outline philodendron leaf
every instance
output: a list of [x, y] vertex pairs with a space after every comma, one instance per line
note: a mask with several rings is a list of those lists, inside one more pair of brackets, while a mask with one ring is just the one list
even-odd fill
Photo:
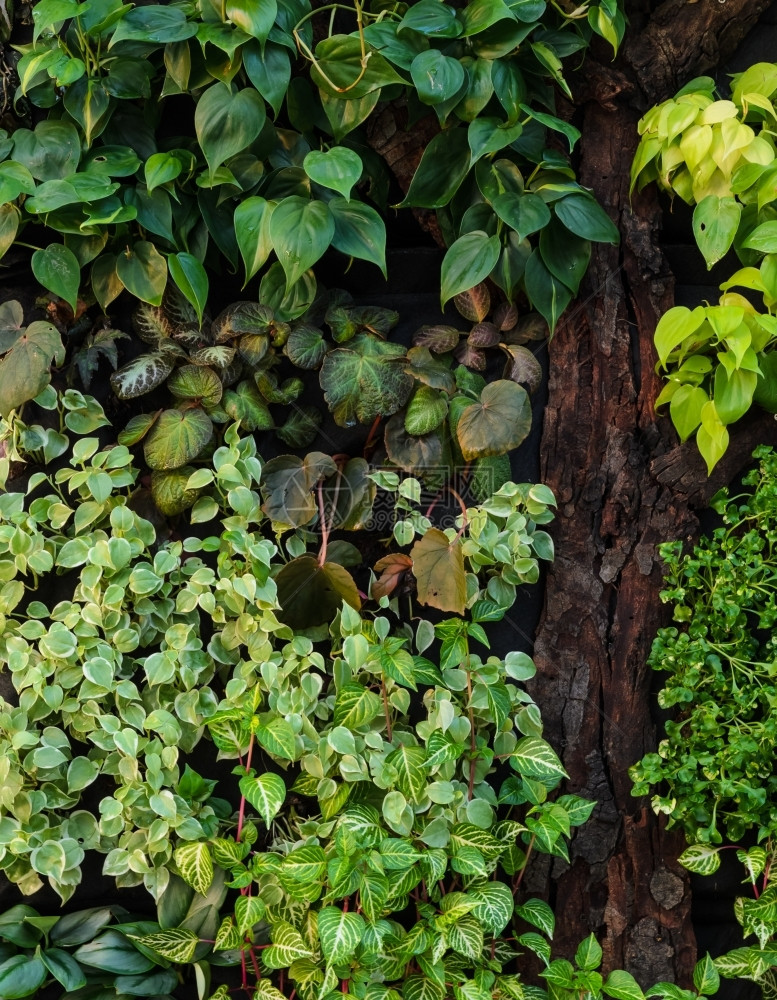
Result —
[[320, 383], [335, 420], [342, 427], [352, 426], [359, 422], [368, 423], [380, 415], [389, 415], [397, 411], [406, 402], [413, 385], [413, 380], [403, 369], [405, 349], [399, 345], [385, 342], [371, 334], [359, 334], [348, 342], [348, 346], [330, 351], [325, 357], [320, 374]]
[[295, 631], [330, 623], [345, 602], [358, 611], [362, 607], [356, 583], [346, 569], [335, 563], [327, 562], [322, 565], [312, 555], [304, 555], [286, 564], [276, 576], [278, 599], [281, 609], [277, 614], [279, 619]]
[[360, 202], [337, 198], [331, 200], [328, 207], [334, 222], [335, 229], [332, 239], [332, 246], [344, 254], [376, 264], [386, 277], [385, 248], [386, 238], [385, 225], [379, 214], [372, 208]]
[[286, 289], [290, 289], [323, 254], [329, 246], [335, 233], [335, 221], [326, 203], [292, 195], [280, 201], [275, 208], [270, 219], [270, 236], [279, 261], [286, 277]]
[[490, 274], [497, 262], [501, 248], [500, 239], [496, 236], [489, 236], [485, 231], [477, 230], [460, 237], [452, 244], [443, 260], [441, 272], [441, 307], [443, 308], [448, 300], [480, 283]]
[[131, 399], [150, 392], [163, 383], [175, 366], [175, 358], [173, 354], [157, 352], [140, 355], [111, 375], [110, 382], [114, 392], [121, 399]]
[[451, 541], [444, 532], [437, 528], [430, 528], [412, 548], [410, 554], [413, 561], [413, 573], [417, 580], [418, 598], [420, 602], [445, 611], [463, 614], [466, 603], [466, 578], [461, 541], [457, 538]]
[[60, 334], [53, 325], [45, 321], [35, 321], [26, 328], [10, 332], [14, 337], [13, 346], [0, 363], [0, 414], [5, 417], [13, 410], [39, 395], [50, 382], [52, 364], [63, 365], [65, 358], [64, 348]]
[[502, 379], [488, 384], [483, 391], [479, 401], [465, 408], [458, 421], [457, 434], [463, 456], [467, 461], [486, 456], [507, 453], [521, 444], [531, 430], [531, 408], [526, 391], [514, 382]]
[[213, 432], [213, 424], [205, 412], [198, 408], [190, 408], [185, 410], [173, 409], [163, 411], [144, 441], [144, 455], [149, 468], [163, 470], [179, 468], [192, 460], [201, 452], [211, 439]]
[[243, 200], [235, 209], [234, 218], [235, 233], [246, 274], [244, 287], [266, 262], [273, 248], [270, 232], [270, 219], [277, 203], [257, 196]]
[[207, 274], [201, 262], [194, 255], [184, 252], [168, 256], [168, 266], [171, 277], [188, 302], [194, 307], [199, 324], [202, 324], [204, 310], [207, 302], [209, 286]]
[[133, 247], [118, 254], [116, 262], [116, 274], [126, 289], [137, 298], [158, 307], [161, 303], [167, 281], [168, 268], [165, 259], [156, 249], [153, 244], [147, 241], [138, 241]]
[[80, 266], [74, 253], [62, 244], [53, 243], [44, 249], [35, 251], [31, 259], [31, 265], [34, 276], [44, 288], [61, 298], [69, 304], [74, 313], [76, 312], [80, 277]]
[[154, 502], [159, 510], [167, 516], [176, 516], [191, 507], [199, 495], [200, 490], [187, 488], [189, 477], [196, 471], [190, 466], [184, 466], [180, 468], [169, 470], [155, 470], [151, 476], [151, 491]]
[[345, 147], [337, 146], [325, 152], [314, 150], [307, 154], [303, 162], [303, 168], [310, 179], [316, 183], [339, 193], [346, 201], [350, 201], [350, 192], [361, 176], [363, 168], [361, 159], [357, 153]]
[[693, 228], [695, 239], [706, 261], [708, 270], [716, 263], [723, 258], [732, 245], [738, 229], [742, 212], [742, 204], [732, 196], [722, 197], [707, 195], [696, 205], [693, 215]]
[[195, 114], [195, 128], [198, 141], [209, 167], [211, 178], [217, 168], [232, 156], [242, 151], [254, 141], [262, 130], [266, 117], [264, 102], [256, 90], [249, 87], [234, 93], [228, 84], [217, 82], [204, 91], [197, 104]]

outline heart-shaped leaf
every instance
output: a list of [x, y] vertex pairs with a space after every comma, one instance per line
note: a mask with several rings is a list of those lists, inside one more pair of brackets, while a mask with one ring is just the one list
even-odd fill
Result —
[[437, 528], [430, 528], [412, 548], [410, 554], [413, 561], [413, 573], [417, 580], [418, 598], [421, 603], [446, 611], [463, 614], [466, 603], [466, 578], [461, 541], [457, 538], [451, 541], [444, 532]]
[[272, 243], [286, 277], [286, 289], [290, 289], [315, 262], [319, 260], [330, 244], [335, 233], [335, 222], [327, 205], [321, 201], [314, 201], [294, 195], [279, 202], [273, 212], [269, 224]]
[[38, 250], [32, 255], [31, 264], [33, 274], [43, 287], [55, 294], [69, 304], [75, 314], [80, 280], [80, 266], [74, 253], [62, 244], [52, 243], [44, 249]]
[[198, 141], [209, 167], [210, 176], [213, 177], [216, 169], [232, 156], [242, 151], [257, 138], [266, 120], [265, 106], [259, 94], [252, 88], [246, 88], [234, 93], [228, 85], [220, 82], [212, 85], [204, 91], [197, 104], [195, 112], [195, 128]]
[[355, 581], [345, 568], [333, 562], [327, 562], [321, 565], [314, 556], [304, 555], [286, 564], [276, 576], [278, 599], [281, 609], [278, 613], [278, 618], [295, 631], [330, 623], [344, 602], [356, 610], [360, 609], [361, 603]]
[[487, 385], [481, 394], [480, 400], [465, 408], [457, 423], [457, 434], [464, 459], [469, 460], [485, 456], [507, 453], [521, 444], [531, 430], [531, 408], [526, 391], [514, 382], [507, 380], [498, 380]]
[[338, 192], [347, 202], [350, 198], [350, 192], [361, 176], [363, 168], [362, 160], [357, 153], [345, 147], [336, 146], [325, 152], [314, 150], [307, 154], [303, 162], [303, 168], [310, 179], [318, 184]]
[[144, 453], [147, 464], [152, 469], [175, 469], [186, 464], [199, 455], [211, 439], [213, 432], [213, 424], [205, 412], [197, 407], [184, 410], [173, 409], [164, 411], [146, 437], [144, 443]]

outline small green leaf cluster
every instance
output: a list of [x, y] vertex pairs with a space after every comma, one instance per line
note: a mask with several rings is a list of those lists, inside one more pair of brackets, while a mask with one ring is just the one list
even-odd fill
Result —
[[724, 490], [714, 502], [725, 523], [683, 555], [681, 542], [667, 543], [659, 548], [666, 567], [664, 601], [674, 603], [674, 617], [679, 627], [660, 629], [651, 650], [649, 665], [668, 674], [658, 704], [679, 710], [676, 718], [665, 725], [666, 736], [657, 749], [631, 769], [635, 795], [642, 795], [659, 785], [661, 792], [653, 797], [653, 808], [668, 815], [670, 825], [681, 826], [691, 844], [738, 842], [751, 830], [761, 842], [774, 836], [777, 823], [775, 804], [777, 785], [773, 765], [777, 733], [775, 713], [775, 645], [771, 634], [776, 620], [774, 550], [777, 537], [777, 455], [763, 446], [754, 453], [759, 465], [744, 481], [753, 491], [731, 499]]
[[[63, 0], [35, 3], [33, 41], [19, 46], [19, 94], [49, 115], [34, 126], [0, 136], [0, 256], [28, 229], [44, 226], [63, 238], [34, 252], [31, 266], [40, 283], [76, 308], [83, 272], [103, 310], [124, 290], [155, 306], [171, 280], [202, 317], [209, 287], [208, 265], [243, 266], [246, 281], [262, 271], [262, 285], [289, 305], [316, 293], [312, 268], [329, 247], [385, 268], [385, 226], [377, 210], [361, 198], [366, 188], [377, 207], [384, 209], [389, 175], [361, 127], [391, 99], [410, 101], [413, 119], [434, 118], [433, 134], [402, 205], [436, 209], [449, 246], [443, 275], [444, 299], [491, 276], [509, 297], [524, 291], [552, 328], [578, 288], [593, 241], [617, 242], [616, 228], [559, 155], [544, 151], [546, 129], [558, 132], [573, 146], [580, 133], [555, 114], [553, 86], [569, 94], [562, 61], [585, 50], [596, 34], [617, 50], [626, 22], [616, 0], [601, 0], [570, 12], [541, 0], [476, 0], [461, 8], [426, 0], [394, 8], [380, 4], [340, 6], [342, 23], [336, 32], [333, 19], [314, 40], [313, 19], [331, 9], [314, 10], [308, 0], [271, 0], [258, 11], [243, 0], [203, 0], [179, 6], [152, 4], [135, 9], [116, 0]], [[194, 126], [187, 134], [172, 134], [162, 123], [162, 111], [170, 98], [188, 99]]]
[[669, 404], [670, 417], [682, 441], [695, 434], [695, 441], [710, 473], [729, 447], [728, 425], [738, 421], [755, 402], [770, 412], [777, 412], [777, 354], [773, 351], [777, 340], [777, 317], [759, 312], [742, 296], [728, 293], [722, 296], [719, 305], [698, 306], [692, 310], [684, 306], [674, 306], [661, 317], [655, 331], [655, 344], [659, 359], [656, 369], [663, 370], [666, 383], [656, 401], [656, 409]]
[[[668, 381], [656, 404], [670, 403], [670, 415], [683, 441], [696, 431], [696, 442], [710, 472], [728, 448], [728, 425], [741, 418], [754, 402], [775, 413], [777, 366], [770, 350], [774, 334], [773, 308], [777, 302], [777, 223], [773, 219], [777, 168], [773, 129], [776, 113], [771, 99], [777, 92], [777, 64], [760, 63], [733, 77], [731, 100], [714, 100], [714, 81], [705, 77], [690, 82], [676, 97], [652, 109], [640, 122], [641, 141], [632, 166], [632, 188], [655, 181], [660, 187], [694, 205], [693, 235], [710, 269], [733, 246], [744, 266], [722, 285], [721, 304], [694, 309], [673, 308], [660, 319], [655, 336], [659, 360]], [[745, 297], [732, 288], [761, 294], [767, 314], [758, 313]]]

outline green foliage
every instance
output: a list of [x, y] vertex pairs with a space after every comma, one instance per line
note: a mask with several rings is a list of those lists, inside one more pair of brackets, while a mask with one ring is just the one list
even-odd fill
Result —
[[[666, 566], [664, 601], [673, 602], [676, 627], [660, 630], [654, 642], [649, 665], [669, 673], [658, 702], [663, 708], [678, 708], [678, 718], [665, 724], [666, 735], [656, 754], [649, 754], [631, 770], [635, 794], [646, 794], [652, 786], [663, 785], [662, 792], [653, 798], [653, 808], [668, 815], [670, 825], [681, 826], [691, 844], [719, 844], [724, 838], [737, 843], [752, 829], [761, 842], [773, 837], [776, 830], [774, 756], [777, 733], [772, 707], [774, 696], [774, 641], [771, 635], [775, 614], [772, 550], [777, 529], [777, 455], [763, 446], [754, 453], [760, 465], [744, 481], [753, 491], [731, 499], [724, 490], [714, 502], [725, 523], [683, 556], [681, 542], [667, 543], [659, 549]], [[687, 860], [693, 869], [711, 873], [717, 855], [693, 846]]]
[[655, 332], [655, 344], [659, 358], [658, 367], [666, 372], [666, 383], [656, 401], [656, 408], [668, 404], [672, 421], [682, 441], [693, 435], [710, 473], [727, 449], [729, 440], [727, 426], [739, 420], [755, 402], [775, 412], [773, 351], [777, 333], [777, 319], [773, 315], [760, 313], [742, 296], [725, 294], [718, 305], [699, 306], [693, 310], [683, 306], [673, 307], [661, 317]]
[[10, 414], [41, 393], [49, 385], [51, 364], [62, 365], [65, 359], [64, 345], [58, 331], [50, 322], [37, 320], [25, 327], [23, 311], [19, 302], [12, 300], [4, 303], [0, 307], [0, 415], [7, 420]]
[[[660, 368], [666, 371], [667, 382], [656, 404], [670, 403], [670, 416], [683, 441], [695, 432], [697, 445], [710, 472], [728, 448], [728, 425], [743, 417], [754, 401], [774, 413], [777, 408], [774, 380], [777, 370], [770, 355], [775, 326], [772, 313], [777, 299], [777, 223], [773, 220], [777, 166], [771, 125], [775, 114], [771, 99], [777, 91], [777, 71], [772, 64], [761, 63], [734, 77], [731, 100], [714, 100], [714, 81], [705, 77], [691, 82], [674, 98], [652, 109], [640, 122], [641, 141], [632, 168], [632, 188], [656, 181], [660, 187], [694, 205], [693, 228], [696, 241], [710, 269], [733, 245], [744, 266], [722, 285], [720, 305], [690, 309], [674, 307], [660, 319], [655, 336]], [[759, 314], [746, 297], [730, 289], [742, 289], [762, 295], [768, 315]]]
[[[577, 289], [593, 240], [617, 241], [615, 228], [559, 154], [543, 152], [547, 130], [558, 132], [573, 146], [579, 133], [555, 114], [552, 84], [568, 93], [562, 62], [583, 52], [597, 34], [616, 50], [625, 29], [624, 15], [614, 0], [566, 13], [559, 5], [476, 0], [460, 9], [424, 0], [391, 10], [357, 1], [341, 10], [342, 24], [313, 34], [314, 11], [308, 0], [271, 2], [258, 11], [243, 2], [133, 7], [113, 0], [35, 4], [33, 41], [19, 46], [19, 94], [49, 115], [34, 127], [0, 137], [0, 251], [42, 225], [63, 239], [35, 252], [32, 265], [39, 282], [75, 307], [86, 284], [104, 310], [123, 289], [157, 307], [169, 283], [177, 287], [202, 319], [209, 283], [208, 265], [244, 266], [246, 281], [262, 270], [287, 302], [309, 300], [310, 270], [329, 248], [385, 267], [385, 227], [376, 208], [385, 209], [386, 167], [368, 147], [361, 126], [379, 104], [400, 97], [412, 102], [415, 116], [429, 115], [442, 130], [432, 138], [403, 204], [437, 208], [450, 250], [444, 266], [443, 287], [453, 295], [490, 275], [509, 297], [524, 291], [552, 328]], [[170, 136], [159, 128], [161, 103], [170, 96], [187, 103], [194, 123], [190, 133]], [[473, 251], [484, 239], [490, 248], [487, 257]]]

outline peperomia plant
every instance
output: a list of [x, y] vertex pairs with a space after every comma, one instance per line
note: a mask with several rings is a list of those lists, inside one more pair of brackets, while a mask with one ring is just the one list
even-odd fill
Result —
[[[449, 249], [443, 270], [444, 299], [491, 276], [509, 298], [523, 291], [552, 327], [580, 285], [592, 240], [617, 241], [614, 225], [557, 153], [543, 152], [545, 129], [560, 132], [572, 147], [579, 133], [554, 113], [553, 85], [567, 91], [562, 60], [585, 49], [596, 33], [618, 48], [625, 20], [615, 0], [608, 0], [569, 12], [540, 0], [478, 0], [459, 9], [427, 0], [408, 5], [340, 5], [314, 10], [307, 0], [273, 0], [258, 12], [242, 1], [132, 7], [117, 0], [44, 0], [33, 7], [34, 40], [19, 47], [20, 92], [49, 117], [3, 137], [0, 150], [0, 252], [42, 225], [63, 239], [37, 249], [31, 262], [40, 283], [75, 306], [86, 267], [93, 295], [105, 309], [124, 287], [143, 301], [159, 306], [169, 277], [202, 316], [210, 285], [205, 264], [243, 266], [246, 281], [261, 271], [263, 285], [289, 303], [312, 299], [316, 283], [311, 269], [329, 247], [385, 268], [385, 226], [375, 206], [384, 209], [388, 177], [382, 160], [369, 145], [369, 118], [390, 100], [407, 102], [415, 119], [434, 115], [434, 133], [402, 204], [437, 210]], [[182, 133], [166, 121], [166, 107], [185, 100], [193, 126]]]

